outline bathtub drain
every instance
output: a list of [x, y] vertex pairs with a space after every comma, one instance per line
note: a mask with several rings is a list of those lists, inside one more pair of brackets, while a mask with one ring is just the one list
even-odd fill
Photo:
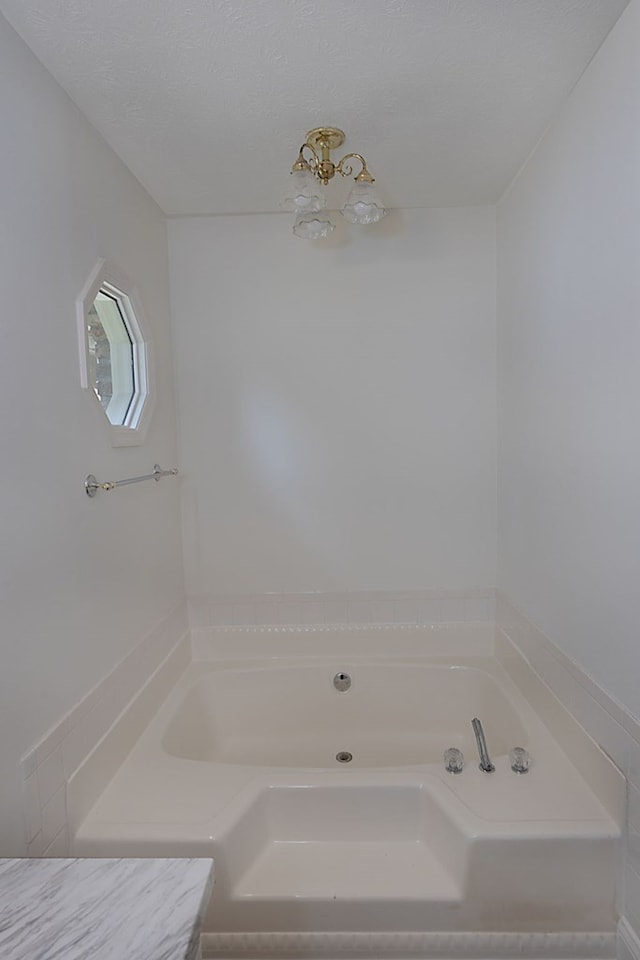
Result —
[[353, 758], [351, 753], [347, 751], [341, 751], [336, 754], [336, 760], [340, 763], [346, 763], [350, 762]]

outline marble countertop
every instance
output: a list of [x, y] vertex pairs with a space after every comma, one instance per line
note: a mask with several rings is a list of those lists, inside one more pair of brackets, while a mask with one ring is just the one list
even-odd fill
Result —
[[200, 929], [213, 884], [213, 860], [207, 859], [0, 859], [0, 957], [4, 960], [198, 960]]

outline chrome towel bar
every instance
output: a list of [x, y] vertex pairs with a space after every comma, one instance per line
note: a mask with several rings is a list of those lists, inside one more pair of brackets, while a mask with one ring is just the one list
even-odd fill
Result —
[[84, 485], [87, 496], [93, 498], [98, 490], [110, 491], [117, 487], [140, 482], [153, 479], [158, 482], [162, 477], [169, 476], [174, 476], [178, 474], [178, 468], [172, 468], [168, 470], [164, 470], [157, 464], [154, 465], [153, 473], [141, 476], [115, 481], [98, 482], [93, 474], [89, 474], [85, 479]]

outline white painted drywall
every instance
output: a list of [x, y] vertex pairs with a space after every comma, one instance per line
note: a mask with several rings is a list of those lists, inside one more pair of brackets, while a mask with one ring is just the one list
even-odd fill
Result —
[[499, 584], [511, 600], [611, 695], [639, 717], [640, 479], [640, 2], [633, 0], [582, 78], [550, 130], [498, 208], [499, 419]]
[[456, 589], [493, 586], [495, 575], [495, 212], [493, 207], [392, 212], [380, 225], [359, 229], [342, 222], [330, 240], [315, 244], [293, 238], [289, 215], [177, 219], [169, 222], [172, 311], [182, 465], [185, 471], [184, 514], [186, 580], [189, 594], [251, 594], [306, 591]]
[[[8, 25], [0, 17], [0, 110], [3, 146], [0, 155], [0, 288], [3, 297], [0, 330], [1, 545], [0, 562], [0, 606], [2, 622], [0, 685], [0, 857], [24, 853], [19, 774], [19, 756], [59, 719], [180, 601], [183, 591], [177, 481], [141, 485], [87, 499], [82, 484], [89, 471], [104, 480], [150, 472], [155, 461], [171, 466], [176, 460], [175, 418], [170, 355], [166, 226], [158, 208]], [[74, 301], [99, 255], [113, 261], [135, 279], [154, 336], [159, 396], [146, 441], [142, 447], [113, 450], [98, 407], [80, 387]]]

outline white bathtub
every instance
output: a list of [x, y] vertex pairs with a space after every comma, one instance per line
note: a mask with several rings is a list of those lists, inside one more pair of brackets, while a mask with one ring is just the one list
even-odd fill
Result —
[[[584, 937], [611, 935], [615, 925], [614, 896], [615, 850], [619, 829], [614, 818], [586, 783], [498, 662], [490, 658], [463, 659], [454, 664], [431, 658], [378, 661], [334, 659], [322, 661], [191, 664], [74, 836], [76, 856], [215, 856], [216, 886], [206, 925], [210, 948], [222, 954], [256, 952], [251, 936], [274, 937], [259, 949], [287, 953], [283, 938], [294, 933], [338, 937], [362, 930], [383, 937], [438, 931], [571, 932], [578, 954], [590, 954]], [[471, 723], [476, 715], [483, 723], [496, 773], [481, 773]], [[510, 771], [507, 753], [515, 745], [527, 747], [534, 760], [525, 776]], [[467, 761], [462, 774], [446, 772], [441, 755], [448, 746], [460, 747]], [[353, 683], [347, 692], [337, 692], [332, 681], [337, 672], [349, 673]], [[348, 765], [337, 762], [336, 755], [346, 750], [354, 756]]]
[[191, 760], [275, 767], [337, 767], [336, 754], [347, 751], [352, 754], [352, 767], [405, 767], [439, 762], [446, 747], [457, 746], [472, 760], [475, 749], [470, 719], [479, 716], [494, 754], [505, 755], [513, 745], [527, 746], [527, 734], [517, 713], [492, 675], [475, 667], [394, 662], [375, 664], [338, 664], [351, 679], [350, 689], [340, 693], [334, 686], [335, 664], [286, 666], [248, 667], [209, 672], [190, 687], [165, 733], [162, 744], [170, 755]]

